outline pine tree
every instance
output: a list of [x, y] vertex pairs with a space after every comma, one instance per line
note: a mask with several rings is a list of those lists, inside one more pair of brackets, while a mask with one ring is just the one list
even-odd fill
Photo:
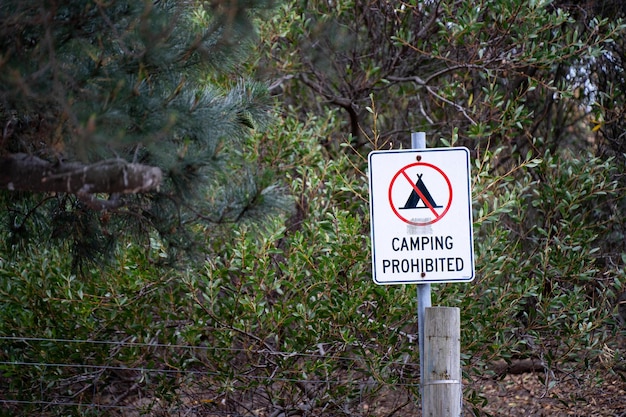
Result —
[[26, 241], [49, 242], [69, 248], [78, 262], [88, 259], [97, 260], [110, 253], [121, 236], [148, 237], [158, 234], [172, 250], [191, 245], [184, 231], [198, 219], [210, 222], [230, 222], [259, 216], [273, 208], [286, 206], [279, 188], [259, 182], [254, 167], [246, 164], [239, 150], [251, 131], [267, 122], [269, 102], [264, 85], [233, 79], [231, 74], [254, 44], [253, 13], [270, 7], [268, 1], [130, 0], [5, 0], [0, 3], [0, 189], [0, 210], [13, 247]]

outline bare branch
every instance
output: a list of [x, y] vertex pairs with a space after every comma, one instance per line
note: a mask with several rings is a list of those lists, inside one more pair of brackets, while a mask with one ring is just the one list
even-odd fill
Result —
[[85, 196], [98, 193], [115, 194], [113, 193], [127, 194], [142, 193], [158, 189], [162, 180], [162, 171], [157, 167], [150, 166], [128, 162], [122, 159], [114, 159], [106, 160], [92, 164], [73, 163], [53, 163], [31, 155], [18, 153], [4, 156], [0, 158], [0, 188], [11, 190], [38, 192], [61, 192]]

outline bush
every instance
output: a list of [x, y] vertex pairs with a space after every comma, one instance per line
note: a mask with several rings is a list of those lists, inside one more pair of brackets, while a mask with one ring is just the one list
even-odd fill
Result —
[[[148, 257], [135, 245], [127, 245], [117, 265], [79, 277], [67, 274], [68, 260], [55, 251], [41, 250], [28, 259], [3, 259], [0, 271], [0, 334], [4, 335], [0, 391], [10, 412], [58, 415], [59, 410], [77, 415], [110, 414], [128, 409], [172, 415], [185, 412], [243, 412], [250, 409], [332, 415], [351, 413], [371, 414], [370, 406], [391, 414], [395, 408], [410, 414], [419, 407], [419, 379], [415, 295], [414, 286], [376, 286], [371, 276], [366, 160], [351, 150], [331, 160], [320, 142], [334, 123], [333, 112], [325, 118], [286, 119], [266, 132], [261, 146], [244, 149], [281, 173], [296, 202], [294, 211], [266, 222], [196, 228], [197, 239], [207, 241], [205, 261], [172, 271], [161, 261], [167, 254], [159, 241], [153, 238]], [[473, 180], [475, 242], [477, 277], [473, 283], [433, 286], [433, 304], [461, 307], [462, 356], [466, 381], [494, 373], [493, 362], [535, 357], [545, 366], [548, 384], [558, 383], [558, 370], [590, 372], [601, 359], [608, 370], [619, 357], [611, 302], [623, 288], [622, 262], [601, 245], [617, 213], [610, 212], [619, 196], [611, 161], [546, 153], [541, 160], [526, 158], [497, 175], [498, 150], [474, 159]], [[480, 410], [480, 393], [469, 388], [466, 398]], [[616, 355], [607, 359], [605, 346], [611, 347]]]

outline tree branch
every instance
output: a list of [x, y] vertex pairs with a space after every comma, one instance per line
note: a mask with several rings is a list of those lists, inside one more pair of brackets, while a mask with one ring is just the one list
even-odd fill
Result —
[[76, 162], [68, 163], [52, 163], [32, 155], [17, 153], [0, 157], [0, 188], [11, 190], [38, 192], [61, 192], [86, 196], [97, 193], [114, 193], [127, 194], [142, 193], [157, 189], [160, 185], [162, 180], [162, 171], [157, 167], [150, 166], [128, 162], [122, 159], [110, 159], [91, 164], [84, 164]]

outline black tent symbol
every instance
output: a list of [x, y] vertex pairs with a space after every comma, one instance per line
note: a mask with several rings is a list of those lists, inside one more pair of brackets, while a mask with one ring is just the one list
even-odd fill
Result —
[[[404, 206], [399, 208], [401, 209], [436, 208], [441, 208], [442, 206], [436, 204], [432, 196], [426, 187], [422, 179], [422, 174], [417, 174], [418, 179], [413, 189]], [[419, 205], [420, 200], [424, 201], [422, 206]]]

